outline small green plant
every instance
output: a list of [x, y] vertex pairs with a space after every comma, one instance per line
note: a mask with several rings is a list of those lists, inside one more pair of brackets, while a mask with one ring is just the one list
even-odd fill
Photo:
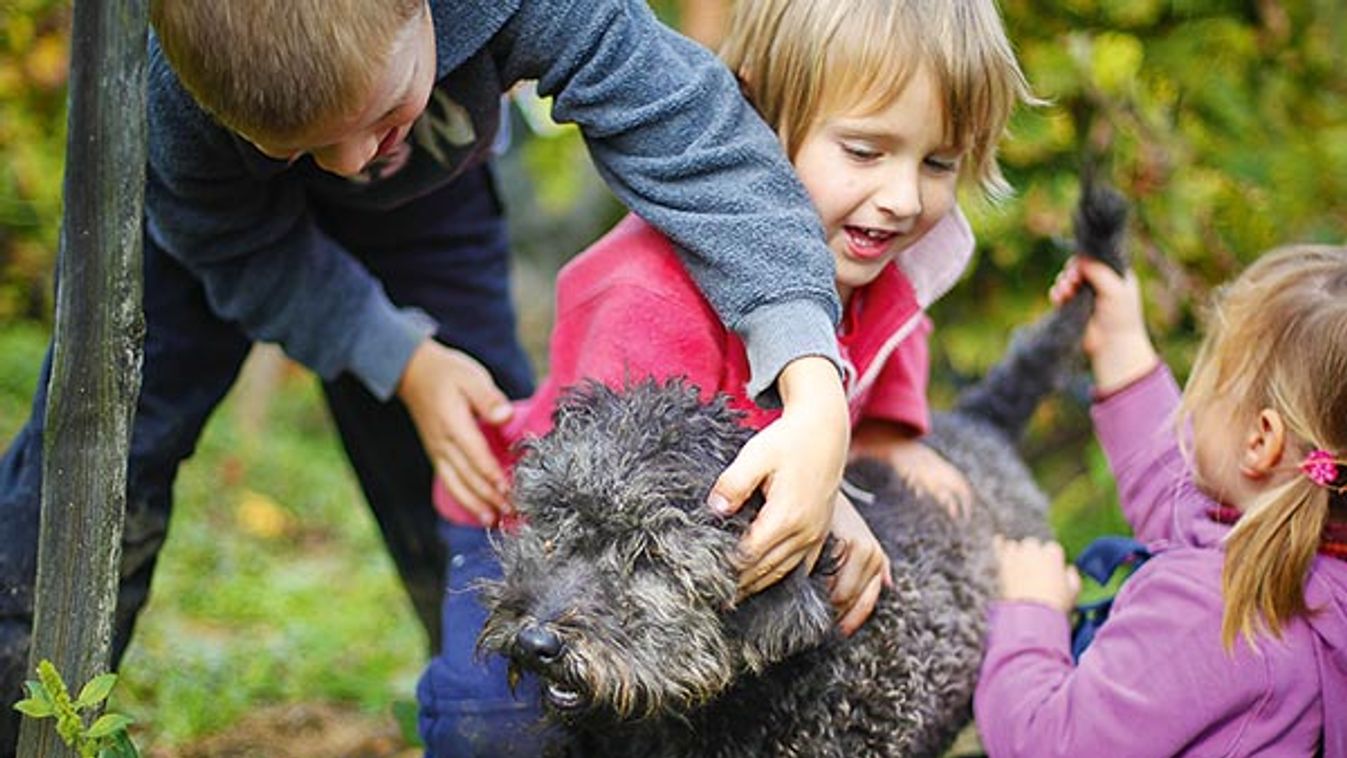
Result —
[[85, 685], [73, 702], [65, 682], [50, 661], [43, 659], [37, 667], [38, 680], [25, 682], [29, 697], [17, 703], [14, 708], [28, 717], [36, 719], [55, 718], [57, 732], [66, 745], [76, 750], [81, 758], [139, 758], [139, 753], [130, 738], [126, 728], [133, 720], [123, 714], [105, 713], [86, 726], [84, 712], [95, 712], [110, 694], [117, 681], [117, 675], [109, 673], [97, 676]]

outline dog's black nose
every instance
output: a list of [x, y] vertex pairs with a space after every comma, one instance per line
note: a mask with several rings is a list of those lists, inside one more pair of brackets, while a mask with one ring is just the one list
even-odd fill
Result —
[[557, 635], [540, 625], [534, 624], [526, 627], [519, 631], [516, 637], [516, 641], [521, 651], [532, 659], [544, 664], [554, 662], [562, 651], [562, 641]]

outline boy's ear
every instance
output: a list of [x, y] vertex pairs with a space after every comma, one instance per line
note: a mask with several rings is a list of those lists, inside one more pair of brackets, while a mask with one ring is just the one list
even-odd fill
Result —
[[1241, 459], [1241, 473], [1252, 479], [1263, 479], [1272, 473], [1282, 460], [1286, 446], [1286, 430], [1284, 422], [1278, 412], [1270, 408], [1265, 408], [1260, 411], [1247, 435]]

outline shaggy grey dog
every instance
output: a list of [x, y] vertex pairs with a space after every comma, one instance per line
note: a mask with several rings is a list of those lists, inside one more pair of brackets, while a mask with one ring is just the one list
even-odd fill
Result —
[[[966, 475], [977, 496], [972, 519], [957, 524], [933, 498], [904, 484], [884, 463], [854, 463], [848, 470], [849, 493], [891, 559], [895, 588], [883, 593], [871, 619], [849, 640], [837, 635], [826, 586], [827, 560], [808, 575], [802, 568], [762, 593], [736, 603], [737, 573], [730, 557], [760, 502], [725, 520], [703, 506], [710, 487], [749, 436], [722, 400], [703, 404], [694, 386], [642, 381], [619, 392], [594, 383], [572, 392], [556, 410], [554, 431], [530, 444], [515, 471], [514, 494], [527, 525], [499, 545], [504, 579], [482, 588], [490, 616], [478, 642], [483, 649], [510, 657], [512, 678], [525, 670], [539, 675], [547, 714], [566, 728], [556, 754], [595, 756], [938, 756], [968, 721], [984, 631], [984, 615], [995, 588], [991, 536], [1048, 536], [1046, 501], [1012, 444], [1041, 397], [1055, 387], [1074, 357], [1091, 304], [1087, 296], [1046, 317], [1017, 340], [1006, 359], [948, 413], [937, 416], [930, 443]], [[1116, 262], [1126, 209], [1116, 194], [1088, 191], [1077, 218], [1077, 240], [1090, 253]]]

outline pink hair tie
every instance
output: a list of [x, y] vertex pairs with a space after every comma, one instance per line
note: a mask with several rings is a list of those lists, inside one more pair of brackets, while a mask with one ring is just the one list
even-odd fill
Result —
[[1338, 464], [1334, 454], [1322, 449], [1315, 449], [1309, 453], [1301, 463], [1299, 468], [1311, 481], [1322, 487], [1330, 487], [1338, 477]]

